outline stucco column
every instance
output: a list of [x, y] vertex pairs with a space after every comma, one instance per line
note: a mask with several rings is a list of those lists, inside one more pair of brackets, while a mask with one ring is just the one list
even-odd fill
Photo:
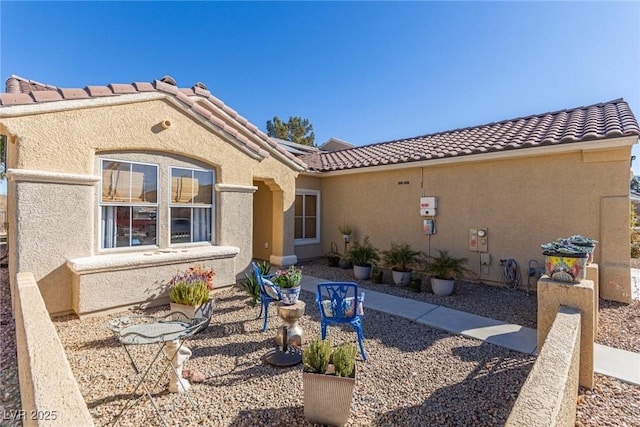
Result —
[[601, 279], [599, 285], [599, 294], [604, 299], [627, 303], [631, 303], [630, 251], [629, 247], [630, 239], [630, 229], [628, 221], [620, 221], [620, 218], [628, 218], [630, 200], [628, 195], [624, 196], [602, 197], [600, 211], [601, 215], [600, 226], [600, 242], [596, 248], [599, 252], [599, 264]]
[[598, 264], [590, 263], [585, 267], [586, 275], [586, 279], [593, 281], [594, 285], [594, 328], [597, 335], [598, 326], [599, 304], [599, 268]]
[[96, 225], [94, 221], [95, 197], [95, 188], [100, 180], [99, 176], [18, 169], [9, 169], [7, 173], [10, 183], [10, 217], [10, 282], [15, 282], [16, 275], [21, 272], [32, 272], [37, 281], [48, 311], [53, 314], [70, 312], [72, 308], [72, 273], [66, 266], [67, 257], [85, 256], [93, 253], [93, 238]]
[[236, 258], [235, 273], [236, 275], [243, 271], [249, 264], [252, 258], [253, 236], [253, 194], [258, 188], [254, 186], [246, 186], [223, 184], [215, 184], [216, 191], [218, 211], [216, 215], [216, 244], [223, 246], [235, 246], [241, 248]]
[[279, 266], [285, 266], [294, 264], [298, 261], [294, 253], [292, 232], [294, 221], [293, 202], [287, 200], [285, 192], [280, 190], [276, 190], [272, 192], [273, 196], [272, 214], [273, 218], [273, 222], [272, 241], [273, 239], [272, 253], [270, 257], [270, 263]]
[[538, 312], [537, 317], [537, 344], [540, 351], [551, 328], [561, 305], [577, 308], [581, 311], [581, 324], [579, 374], [579, 384], [589, 388], [593, 388], [594, 361], [593, 363], [594, 342], [596, 332], [594, 322], [594, 282], [586, 279], [578, 283], [567, 283], [555, 281], [544, 275], [538, 280], [537, 287]]

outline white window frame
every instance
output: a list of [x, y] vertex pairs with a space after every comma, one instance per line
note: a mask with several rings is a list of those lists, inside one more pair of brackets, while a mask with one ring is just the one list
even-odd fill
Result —
[[[304, 189], [297, 189], [295, 194], [296, 196], [300, 195], [303, 196], [302, 219], [303, 235], [305, 235], [305, 206], [306, 200], [304, 196], [316, 196], [316, 238], [304, 238], [294, 239], [294, 245], [299, 245], [320, 244], [320, 234], [321, 228], [320, 223], [321, 201], [320, 190]], [[295, 220], [295, 207], [294, 205], [294, 222]], [[295, 234], [295, 224], [294, 226], [294, 236]]]
[[[215, 169], [207, 169], [194, 167], [178, 166], [169, 166], [168, 173], [167, 200], [168, 200], [166, 216], [168, 225], [168, 244], [170, 247], [175, 246], [192, 245], [197, 244], [208, 243], [212, 244], [215, 240], [215, 222], [216, 214], [215, 209], [216, 201], [215, 197], [216, 173]], [[172, 192], [172, 170], [177, 169], [199, 172], [207, 172], [212, 174], [212, 192], [210, 205], [199, 205], [184, 203], [176, 203], [171, 200]], [[191, 229], [190, 233], [191, 237], [191, 242], [181, 242], [171, 243], [171, 209], [181, 207], [192, 209], [191, 210], [190, 225]], [[211, 235], [210, 240], [203, 240], [193, 241], [193, 208], [209, 208], [211, 213], [210, 217]]]

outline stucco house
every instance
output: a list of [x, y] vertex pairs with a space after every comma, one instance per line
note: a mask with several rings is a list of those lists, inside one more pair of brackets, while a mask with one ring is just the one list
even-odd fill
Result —
[[[337, 151], [302, 150], [276, 142], [215, 96], [201, 82], [182, 89], [169, 76], [156, 81], [69, 89], [51, 86], [12, 75], [0, 100], [0, 134], [7, 135], [8, 209], [11, 281], [18, 272], [33, 272], [51, 315], [73, 312], [83, 316], [143, 303], [166, 302], [167, 282], [176, 269], [198, 263], [215, 268], [217, 287], [232, 285], [253, 258], [268, 260], [279, 266], [326, 254], [333, 242], [342, 242], [336, 226], [346, 222], [354, 226], [356, 240], [369, 235], [373, 244], [384, 251], [394, 242], [406, 242], [429, 253], [441, 248], [469, 259], [469, 267], [483, 283], [500, 282], [500, 259], [517, 259], [525, 276], [528, 260], [542, 260], [540, 244], [563, 236], [582, 234], [600, 240], [594, 257], [599, 266], [600, 296], [628, 303], [630, 294], [628, 211], [631, 148], [638, 140], [640, 128], [628, 105], [622, 99], [467, 128], [359, 147], [341, 145]], [[435, 222], [435, 234], [423, 233], [424, 220]], [[486, 229], [485, 237], [472, 243], [475, 229]], [[427, 199], [433, 206], [420, 206]]]

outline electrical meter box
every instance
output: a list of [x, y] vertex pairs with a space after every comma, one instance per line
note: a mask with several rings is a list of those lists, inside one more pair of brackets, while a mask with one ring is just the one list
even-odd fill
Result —
[[469, 233], [469, 250], [476, 252], [488, 252], [488, 228], [470, 228]]
[[434, 196], [430, 196], [426, 197], [420, 197], [420, 216], [436, 216], [437, 198]]

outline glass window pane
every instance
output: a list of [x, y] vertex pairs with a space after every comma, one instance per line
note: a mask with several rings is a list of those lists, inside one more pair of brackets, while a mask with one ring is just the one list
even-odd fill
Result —
[[316, 238], [316, 222], [315, 218], [306, 218], [305, 221], [305, 235], [304, 237], [309, 239], [314, 238]]
[[195, 196], [193, 202], [200, 204], [205, 204], [209, 205], [212, 204], [213, 180], [213, 172], [198, 171], [194, 171], [194, 178], [195, 176], [194, 185], [195, 185], [194, 192]]
[[302, 218], [295, 218], [294, 223], [295, 230], [294, 233], [294, 238], [296, 239], [300, 239], [304, 237], [302, 231]]
[[132, 221], [132, 238], [131, 242], [132, 246], [141, 245], [152, 245], [156, 244], [157, 225], [156, 224], [157, 210], [155, 207], [151, 208], [145, 207], [133, 207], [132, 212], [133, 216]]
[[294, 215], [297, 217], [301, 217], [303, 214], [303, 196], [301, 195], [296, 195], [295, 197], [294, 210]]
[[103, 202], [110, 202], [121, 201], [130, 202], [130, 176], [131, 164], [127, 162], [103, 161], [102, 164], [102, 198]]
[[102, 232], [102, 248], [111, 248], [115, 247], [116, 243], [116, 207], [112, 206], [103, 206], [102, 211], [102, 222], [101, 226]]
[[133, 202], [140, 202], [157, 203], [157, 167], [153, 165], [132, 164], [132, 184], [131, 193]]
[[211, 231], [211, 215], [212, 211], [211, 208], [194, 208], [192, 214], [192, 220], [193, 225], [192, 230], [193, 240], [194, 242], [201, 241], [211, 241], [212, 234]]
[[192, 174], [191, 170], [176, 168], [171, 168], [171, 203], [190, 203], [194, 196], [194, 192]]
[[170, 227], [171, 243], [184, 243], [191, 242], [191, 208], [171, 208], [171, 220]]
[[131, 219], [131, 208], [127, 206], [117, 206], [116, 209], [116, 247], [126, 247], [130, 246], [131, 228], [130, 229]]
[[306, 195], [305, 198], [305, 216], [311, 216], [315, 217], [316, 215], [316, 196], [310, 195]]

